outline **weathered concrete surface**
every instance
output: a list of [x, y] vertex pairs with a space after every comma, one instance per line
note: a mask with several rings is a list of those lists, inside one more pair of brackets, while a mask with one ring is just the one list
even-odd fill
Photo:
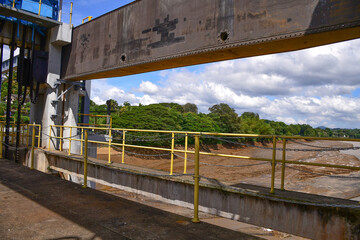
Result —
[[258, 239], [258, 238], [205, 223], [193, 224], [188, 218], [166, 212], [91, 189], [83, 189], [78, 185], [47, 174], [36, 171], [32, 171], [25, 167], [6, 160], [0, 159], [0, 239]]
[[[230, 187], [219, 185], [214, 181], [202, 181], [200, 191], [200, 210], [206, 212], [256, 225], [265, 227], [288, 233], [313, 239], [360, 239], [360, 215], [359, 204], [353, 201], [288, 191], [277, 191], [273, 194], [269, 194], [269, 188], [252, 186], [243, 184]], [[166, 202], [191, 208], [193, 201], [193, 180], [189, 177], [157, 177], [156, 174], [165, 174], [159, 171], [150, 172], [146, 169], [118, 164], [108, 165], [93, 160], [88, 165], [88, 180], [132, 192], [146, 195]], [[83, 172], [83, 164], [81, 158], [70, 157], [61, 153], [45, 152], [51, 168], [80, 176]]]
[[209, 0], [205, 2], [201, 0], [140, 0], [106, 14], [74, 29], [72, 43], [63, 48], [62, 71], [62, 78], [72, 80], [84, 80], [129, 75], [133, 74], [196, 64], [296, 50], [342, 41], [360, 37], [360, 2], [356, 0], [261, 0], [257, 1], [251, 0], [236, 1], [232, 0]]

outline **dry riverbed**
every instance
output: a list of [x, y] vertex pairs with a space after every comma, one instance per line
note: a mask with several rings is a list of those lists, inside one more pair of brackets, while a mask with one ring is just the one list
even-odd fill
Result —
[[[287, 166], [285, 170], [285, 189], [290, 190], [322, 195], [350, 199], [360, 196], [360, 185], [357, 183], [360, 178], [360, 171], [322, 167], [318, 167], [292, 164]], [[233, 185], [239, 183], [245, 183], [269, 187], [271, 178], [271, 164], [268, 162], [232, 158], [201, 155], [200, 160], [201, 164], [200, 169], [200, 174], [206, 177], [215, 179], [228, 185]], [[329, 148], [345, 148], [355, 146], [360, 146], [360, 143], [339, 142], [329, 141], [299, 141], [287, 143], [287, 149], [292, 149], [286, 153], [286, 159], [299, 162], [307, 162], [353, 166], [360, 166], [360, 150], [340, 150], [336, 149], [328, 152]], [[129, 152], [133, 152], [137, 154], [154, 155], [167, 153], [158, 151], [128, 148], [125, 157], [125, 163], [131, 165], [166, 171], [170, 172], [170, 156], [149, 157], [130, 154]], [[251, 147], [245, 147], [230, 145], [222, 145], [202, 146], [201, 152], [217, 153], [242, 156], [250, 156], [254, 158], [261, 158], [272, 159], [272, 144], [259, 145]], [[174, 173], [184, 173], [184, 154], [177, 153], [174, 159]], [[187, 169], [187, 173], [193, 173], [194, 167], [194, 154], [188, 154]], [[121, 162], [121, 152], [113, 149], [111, 151], [111, 160], [114, 162]], [[275, 187], [280, 188], [281, 170], [281, 164], [277, 164], [276, 169], [276, 176]], [[98, 148], [98, 158], [107, 160], [108, 148]], [[282, 160], [282, 151], [277, 151], [277, 159]], [[317, 151], [300, 151], [304, 149], [312, 149]], [[280, 141], [276, 146], [281, 149], [282, 145]], [[194, 151], [193, 146], [189, 146], [189, 150]], [[176, 149], [183, 149], [181, 146]]]

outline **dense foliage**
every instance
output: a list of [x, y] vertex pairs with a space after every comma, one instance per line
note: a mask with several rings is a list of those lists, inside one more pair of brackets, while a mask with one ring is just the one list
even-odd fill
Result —
[[[8, 74], [4, 74], [3, 77], [1, 84], [1, 89], [0, 110], [0, 121], [5, 121], [6, 107], [7, 104], [6, 100], [8, 91], [8, 82], [9, 77]], [[11, 113], [11, 122], [15, 121], [17, 119], [18, 103], [17, 97], [18, 91], [18, 85], [16, 79], [17, 75], [15, 70], [13, 76], [12, 92]], [[21, 113], [22, 111], [21, 119], [21, 123], [29, 123], [30, 103], [29, 101], [25, 101], [24, 105], [21, 106]]]
[[[228, 105], [224, 103], [217, 104], [209, 108], [209, 114], [199, 113], [196, 104], [189, 103], [182, 105], [175, 103], [166, 103], [132, 106], [126, 101], [122, 106], [117, 104], [115, 100], [111, 100], [112, 106], [113, 128], [119, 128], [140, 129], [190, 131], [199, 132], [214, 132], [255, 134], [270, 135], [291, 135], [322, 137], [341, 137], [360, 138], [360, 130], [356, 129], [331, 129], [323, 127], [314, 128], [307, 124], [292, 124], [288, 125], [283, 122], [261, 119], [257, 113], [249, 112], [243, 112], [240, 116]], [[105, 114], [107, 107], [106, 105], [97, 105], [92, 101], [90, 111], [94, 114]]]

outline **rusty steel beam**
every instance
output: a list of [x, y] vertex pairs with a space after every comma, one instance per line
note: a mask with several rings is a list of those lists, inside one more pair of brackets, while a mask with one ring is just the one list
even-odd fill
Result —
[[352, 39], [360, 38], [360, 1], [356, 0], [244, 0], [140, 0], [115, 10], [74, 29], [72, 44], [63, 47], [62, 72], [62, 78], [69, 80], [85, 80], [128, 75], [159, 70], [225, 60], [298, 50]]

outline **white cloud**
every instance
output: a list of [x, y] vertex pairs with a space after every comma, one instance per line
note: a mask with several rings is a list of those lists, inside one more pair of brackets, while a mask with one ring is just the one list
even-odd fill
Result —
[[153, 83], [149, 81], [142, 81], [138, 90], [139, 92], [143, 92], [149, 94], [154, 94], [158, 92], [158, 86]]
[[186, 68], [162, 71], [158, 73], [159, 80], [143, 81], [133, 88], [135, 93], [125, 91], [118, 87], [112, 86], [105, 82], [93, 85], [93, 98], [100, 102], [112, 98], [121, 103], [128, 101], [133, 104], [146, 104], [162, 102], [175, 102], [183, 105], [188, 102], [195, 103], [201, 112], [207, 112], [209, 107], [222, 102], [230, 105], [240, 114], [245, 111], [257, 112], [264, 118], [292, 123], [306, 123], [314, 126], [347, 127], [352, 128], [360, 126], [360, 99], [356, 97], [351, 97], [353, 92], [360, 88], [360, 69], [357, 65], [360, 61], [360, 55], [356, 54], [356, 49], [360, 48], [360, 40], [355, 40], [342, 43], [295, 52], [222, 62], [205, 65], [192, 72]]
[[102, 79], [100, 80], [92, 81], [91, 92], [91, 99], [98, 104], [102, 104], [106, 103], [107, 100], [112, 99], [116, 100], [119, 104], [121, 104], [126, 101], [130, 102], [132, 104], [138, 104], [140, 98], [136, 96], [132, 93], [125, 92], [125, 91], [117, 87], [111, 85], [107, 83], [107, 79]]

